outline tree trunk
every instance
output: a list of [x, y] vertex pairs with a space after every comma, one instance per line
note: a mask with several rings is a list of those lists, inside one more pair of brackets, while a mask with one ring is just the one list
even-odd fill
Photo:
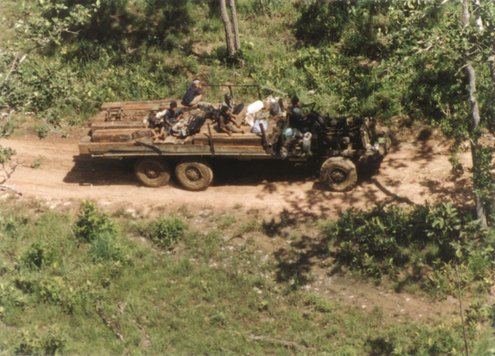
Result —
[[[479, 128], [480, 118], [479, 107], [476, 95], [476, 74], [473, 66], [469, 62], [468, 54], [465, 54], [466, 63], [465, 70], [468, 79], [469, 97], [469, 101], [471, 109], [471, 131], [472, 135], [471, 148], [472, 161], [473, 165], [473, 170], [478, 166], [477, 157], [478, 143], [477, 132]], [[477, 217], [480, 221], [483, 227], [487, 227], [487, 220], [485, 208], [481, 199], [475, 191], [474, 196], [475, 200]], [[462, 18], [464, 27], [468, 27], [470, 18], [469, 7], [469, 0], [463, 0], [463, 16]]]
[[477, 28], [480, 33], [484, 31], [484, 27], [483, 22], [481, 16], [481, 7], [480, 0], [474, 0], [474, 4], [475, 20]]
[[232, 28], [227, 9], [226, 4], [226, 0], [220, 0], [220, 5], [221, 15], [224, 26], [225, 31], [226, 43], [228, 55], [229, 57], [233, 57], [235, 54], [235, 50], [232, 33]]
[[241, 48], [239, 31], [237, 15], [235, 0], [229, 0], [229, 3], [232, 14], [232, 26], [234, 34], [234, 39], [235, 49], [237, 52]]

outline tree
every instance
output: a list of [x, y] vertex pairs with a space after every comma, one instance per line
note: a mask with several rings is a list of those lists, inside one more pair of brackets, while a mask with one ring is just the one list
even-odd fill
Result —
[[226, 5], [226, 1], [224, 0], [220, 0], [220, 5], [221, 15], [224, 26], [226, 41], [227, 51], [228, 55], [230, 58], [234, 57], [235, 53], [235, 49], [233, 40], [232, 29], [231, 24]]
[[240, 50], [241, 47], [240, 42], [239, 30], [237, 16], [237, 12], [236, 7], [235, 0], [229, 0], [229, 3], [232, 15], [232, 24], [234, 35], [234, 41], [235, 49], [236, 51]]
[[[465, 53], [466, 63], [465, 70], [468, 81], [468, 85], [471, 122], [471, 150], [473, 165], [473, 169], [474, 173], [478, 169], [480, 148], [478, 140], [480, 120], [481, 120], [480, 115], [479, 106], [476, 94], [476, 73], [473, 66], [469, 60], [468, 53]], [[482, 200], [479, 193], [475, 190], [474, 194], [476, 209], [476, 214], [482, 225], [482, 226], [487, 227], [487, 222], [486, 211]], [[468, 29], [470, 21], [469, 0], [463, 0], [462, 13], [462, 21], [464, 29]], [[477, 21], [478, 31], [482, 30], [483, 26], [480, 18], [477, 15]], [[474, 181], [475, 189], [476, 187], [476, 181]], [[474, 180], [476, 180], [476, 176], [473, 176]]]
[[232, 21], [230, 18], [226, 3], [226, 0], [220, 0], [220, 7], [221, 15], [224, 26], [226, 40], [227, 52], [229, 58], [231, 59], [235, 57], [236, 53], [240, 48], [240, 42], [237, 15], [235, 0], [229, 0], [229, 4], [230, 10], [232, 17]]

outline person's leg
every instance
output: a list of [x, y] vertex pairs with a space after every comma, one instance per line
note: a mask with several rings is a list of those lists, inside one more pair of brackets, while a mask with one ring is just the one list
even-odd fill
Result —
[[227, 125], [226, 123], [226, 128], [230, 131], [234, 133], [243, 133], [245, 132], [241, 129], [237, 127], [232, 123], [228, 123]]
[[191, 102], [189, 106], [191, 107], [195, 106], [201, 101], [202, 97], [202, 95], [199, 95], [195, 97]]

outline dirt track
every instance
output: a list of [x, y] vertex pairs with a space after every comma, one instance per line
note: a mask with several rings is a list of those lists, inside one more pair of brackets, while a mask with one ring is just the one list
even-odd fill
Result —
[[[209, 206], [219, 210], [240, 207], [268, 210], [274, 215], [285, 209], [300, 215], [325, 215], [334, 216], [351, 207], [368, 208], [381, 201], [392, 201], [402, 203], [422, 203], [447, 199], [465, 202], [469, 196], [468, 189], [469, 179], [465, 177], [455, 179], [451, 174], [451, 166], [448, 160], [448, 143], [433, 135], [423, 141], [409, 135], [407, 139], [401, 138], [383, 162], [378, 173], [359, 182], [358, 186], [350, 192], [342, 193], [328, 192], [318, 189], [314, 176], [272, 164], [262, 166], [248, 162], [223, 164], [213, 186], [202, 192], [188, 192], [174, 185], [160, 188], [148, 188], [139, 185], [133, 176], [131, 167], [121, 162], [108, 161], [75, 163], [72, 158], [78, 154], [77, 140], [53, 138], [41, 140], [36, 137], [28, 136], [0, 140], [0, 144], [14, 148], [17, 152], [16, 159], [20, 164], [7, 185], [22, 193], [25, 197], [37, 197], [56, 204], [64, 201], [88, 199], [95, 200], [104, 205], [128, 206], [151, 209], [157, 206], [171, 207], [192, 206], [200, 208]], [[465, 152], [461, 157], [462, 163], [469, 165], [469, 155]], [[40, 164], [38, 168], [31, 168], [36, 161]]]

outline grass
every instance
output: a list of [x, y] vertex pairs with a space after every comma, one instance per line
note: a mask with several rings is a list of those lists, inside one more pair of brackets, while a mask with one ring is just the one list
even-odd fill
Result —
[[[184, 234], [174, 238], [175, 244], [163, 248], [141, 235], [144, 219], [131, 224], [125, 216], [111, 218], [100, 211], [95, 227], [108, 219], [116, 226], [116, 235], [111, 238], [97, 231], [94, 239], [86, 241], [74, 237], [76, 212], [55, 212], [36, 204], [31, 207], [9, 203], [0, 209], [0, 325], [0, 353], [49, 353], [54, 350], [71, 354], [174, 353], [188, 354], [211, 353], [301, 353], [357, 354], [401, 350], [405, 353], [437, 353], [460, 352], [462, 345], [459, 324], [448, 320], [422, 325], [409, 321], [398, 322], [387, 318], [379, 308], [368, 311], [338, 302], [325, 294], [303, 289], [290, 290], [283, 281], [277, 282], [274, 276], [277, 265], [250, 241], [242, 245], [235, 241], [221, 239], [220, 232], [230, 231], [247, 234], [262, 233], [252, 224], [254, 217], [235, 215], [242, 229], [233, 224], [231, 216], [216, 220], [206, 229], [194, 230], [189, 222], [194, 220], [193, 213], [171, 217], [164, 216], [153, 221], [185, 227]], [[491, 340], [483, 338], [479, 348], [489, 349]]]

